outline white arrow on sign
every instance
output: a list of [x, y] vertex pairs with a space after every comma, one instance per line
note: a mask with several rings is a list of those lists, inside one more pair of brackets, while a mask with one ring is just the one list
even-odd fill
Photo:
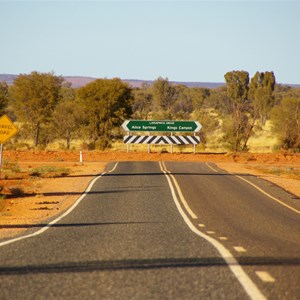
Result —
[[127, 125], [130, 121], [131, 120], [126, 120], [122, 123], [121, 127], [126, 131], [128, 131]]

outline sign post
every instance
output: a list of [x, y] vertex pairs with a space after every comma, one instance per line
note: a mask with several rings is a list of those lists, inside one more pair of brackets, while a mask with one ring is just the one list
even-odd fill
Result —
[[[150, 144], [148, 144], [148, 155], [151, 151], [150, 148]], [[150, 136], [150, 132], [149, 131], [148, 136]]]
[[[130, 144], [127, 144], [127, 153], [131, 152], [130, 151]], [[128, 132], [128, 136], [130, 136], [130, 132]]]
[[2, 115], [0, 118], [0, 179], [1, 177], [2, 162], [3, 148], [3, 144], [6, 142], [18, 132], [18, 130], [14, 124], [12, 122], [7, 115]]

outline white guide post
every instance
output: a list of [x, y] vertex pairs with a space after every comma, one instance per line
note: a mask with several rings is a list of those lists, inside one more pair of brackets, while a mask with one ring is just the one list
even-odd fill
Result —
[[83, 155], [81, 150], [80, 152], [80, 156], [79, 154], [80, 157], [79, 158], [81, 166], [83, 163]]

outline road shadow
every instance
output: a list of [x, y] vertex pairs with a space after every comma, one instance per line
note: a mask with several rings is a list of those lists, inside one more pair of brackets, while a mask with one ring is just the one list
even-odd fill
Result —
[[[55, 192], [35, 193], [23, 193], [20, 195], [5, 195], [5, 199], [19, 198], [32, 197], [45, 197], [58, 196], [56, 197], [65, 196], [70, 196], [75, 195], [73, 196], [90, 195], [110, 194], [115, 193], [125, 193], [129, 191], [128, 189], [122, 189], [124, 190], [119, 189], [121, 190], [117, 190], [97, 191], [93, 191], [85, 192], [87, 191], [81, 192]], [[133, 190], [132, 188], [131, 191]]]
[[[111, 260], [107, 261], [66, 262], [62, 262], [55, 264], [29, 265], [15, 266], [6, 266], [0, 267], [0, 276], [15, 275], [37, 274], [46, 273], [69, 273], [90, 272], [99, 271], [97, 272], [128, 270], [142, 270], [170, 268], [200, 268], [223, 267], [228, 265], [223, 258], [217, 257], [206, 257], [202, 258], [168, 258], [146, 259]], [[300, 266], [300, 258], [295, 258], [283, 257], [279, 258], [267, 257], [249, 257], [247, 258], [239, 259], [238, 264], [242, 266]], [[236, 263], [232, 263], [229, 265], [237, 265]]]
[[165, 222], [142, 222], [138, 221], [136, 222], [102, 222], [82, 223], [60, 223], [50, 224], [46, 223], [34, 224], [9, 224], [1, 225], [0, 223], [0, 229], [24, 229], [37, 228], [52, 227], [57, 228], [76, 227], [80, 227], [99, 226], [120, 225], [129, 225], [146, 224], [150, 224], [167, 223]]

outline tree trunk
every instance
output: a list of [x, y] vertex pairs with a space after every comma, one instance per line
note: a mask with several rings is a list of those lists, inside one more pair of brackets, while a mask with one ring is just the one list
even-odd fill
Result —
[[35, 147], [37, 147], [39, 143], [40, 128], [40, 124], [37, 124], [36, 127], [34, 141]]

